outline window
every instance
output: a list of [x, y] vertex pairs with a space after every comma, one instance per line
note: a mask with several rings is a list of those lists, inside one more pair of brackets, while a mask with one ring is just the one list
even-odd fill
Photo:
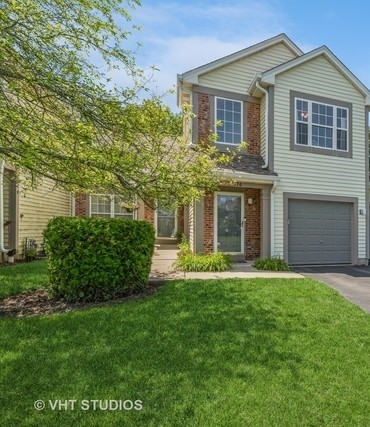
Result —
[[305, 99], [295, 98], [295, 144], [302, 146], [313, 147], [317, 147], [325, 150], [334, 150], [344, 152], [349, 152], [349, 109], [341, 106], [333, 105], [328, 104]]
[[242, 112], [243, 106], [242, 102], [223, 98], [216, 97], [215, 108], [216, 106], [216, 115], [215, 113], [216, 122], [221, 122], [221, 124], [216, 126], [216, 132], [218, 136], [218, 143], [239, 144], [243, 141], [242, 132], [243, 127], [242, 118]]
[[98, 217], [115, 218], [119, 218], [134, 219], [134, 208], [127, 207], [127, 203], [125, 204], [124, 200], [118, 196], [106, 195], [90, 195], [90, 216]]

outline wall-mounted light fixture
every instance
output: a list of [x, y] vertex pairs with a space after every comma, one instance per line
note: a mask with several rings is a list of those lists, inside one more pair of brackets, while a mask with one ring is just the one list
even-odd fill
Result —
[[248, 198], [248, 204], [251, 205], [253, 204], [253, 198]]

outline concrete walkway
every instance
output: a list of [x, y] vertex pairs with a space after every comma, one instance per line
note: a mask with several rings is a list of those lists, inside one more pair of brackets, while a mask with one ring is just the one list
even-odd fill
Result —
[[177, 257], [178, 249], [155, 249], [152, 261], [152, 266], [150, 276], [150, 280], [167, 279], [210, 279], [233, 278], [254, 278], [258, 277], [271, 278], [304, 278], [304, 276], [298, 273], [290, 271], [288, 272], [273, 272], [256, 270], [252, 265], [252, 263], [236, 263], [230, 271], [222, 272], [211, 272], [207, 273], [201, 272], [186, 272], [176, 271], [173, 265]]

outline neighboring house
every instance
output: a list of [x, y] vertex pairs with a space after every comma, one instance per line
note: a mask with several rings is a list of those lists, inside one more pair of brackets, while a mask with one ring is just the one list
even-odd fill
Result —
[[117, 196], [109, 195], [85, 194], [81, 194], [75, 197], [73, 214], [77, 216], [94, 216], [112, 218], [123, 218], [137, 220], [145, 220], [153, 224], [156, 231], [156, 243], [161, 245], [168, 244], [176, 245], [180, 233], [188, 231], [184, 227], [184, 212], [186, 209], [182, 208], [175, 210], [167, 209], [160, 206], [155, 210], [147, 206], [141, 201], [136, 202], [134, 209], [124, 200]]
[[[179, 75], [178, 80], [178, 105], [191, 104], [195, 115], [192, 125], [191, 144], [206, 140], [210, 132], [218, 133], [217, 147], [222, 150], [235, 148], [242, 140], [248, 142], [248, 148], [235, 162], [233, 169], [224, 169], [225, 184], [217, 192], [207, 195], [189, 208], [188, 225], [191, 245], [196, 252], [224, 251], [243, 259], [279, 255], [292, 264], [367, 264], [369, 256], [368, 143], [367, 135], [370, 92], [325, 45], [304, 54], [286, 35], [281, 34], [256, 45]], [[216, 120], [222, 120], [222, 126], [217, 125]]]
[[51, 179], [44, 178], [36, 190], [22, 190], [16, 183], [11, 169], [5, 167], [3, 193], [4, 197], [3, 212], [4, 247], [7, 249], [16, 249], [15, 259], [25, 259], [26, 248], [35, 248], [38, 253], [41, 253], [43, 249], [43, 231], [50, 217], [55, 216], [70, 216], [72, 207], [70, 194], [62, 191], [55, 188], [55, 184]]

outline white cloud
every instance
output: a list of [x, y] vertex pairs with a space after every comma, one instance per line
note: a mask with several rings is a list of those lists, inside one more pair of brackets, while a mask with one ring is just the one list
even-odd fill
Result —
[[[286, 19], [273, 4], [272, 0], [241, 0], [226, 4], [220, 1], [195, 1], [179, 2], [170, 0], [163, 3], [157, 0], [147, 0], [132, 13], [132, 22], [141, 26], [142, 30], [134, 35], [131, 41], [140, 42], [142, 46], [136, 55], [137, 65], [148, 71], [152, 65], [156, 66], [160, 71], [155, 73], [154, 80], [149, 86], [159, 94], [163, 93], [175, 87], [177, 75], [257, 43], [284, 31], [284, 23]], [[176, 105], [176, 96], [172, 95], [165, 98], [165, 102], [173, 109]], [[114, 78], [123, 78], [122, 74], [117, 73]]]

